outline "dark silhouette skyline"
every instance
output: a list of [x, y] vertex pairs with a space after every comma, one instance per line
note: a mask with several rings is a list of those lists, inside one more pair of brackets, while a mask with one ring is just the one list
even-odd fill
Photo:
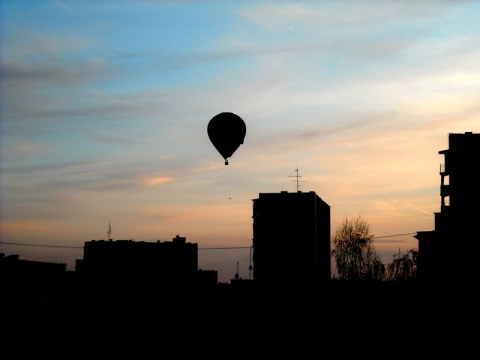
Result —
[[[338, 281], [330, 276], [330, 205], [326, 203], [314, 192], [300, 192], [260, 193], [258, 198], [253, 199], [253, 279], [232, 278], [229, 284], [218, 282], [216, 269], [198, 269], [198, 244], [187, 242], [185, 237], [175, 236], [172, 241], [140, 242], [129, 240], [94, 240], [85, 242], [83, 259], [77, 259], [76, 271], [66, 271], [66, 265], [22, 260], [16, 255], [0, 256], [0, 271], [4, 293], [2, 297], [2, 305], [34, 309], [73, 306], [95, 307], [99, 302], [137, 306], [141, 303], [150, 305], [167, 303], [172, 307], [188, 297], [214, 303], [220, 299], [227, 300], [264, 301], [294, 293], [298, 296], [307, 296], [317, 300], [323, 295], [332, 305], [339, 306], [346, 297], [367, 303], [380, 296], [388, 296], [396, 305], [411, 298], [441, 296], [445, 291], [460, 297], [472, 290], [471, 284], [477, 283], [479, 269], [476, 256], [479, 242], [475, 221], [479, 214], [480, 182], [476, 167], [480, 158], [480, 135], [467, 132], [463, 134], [449, 134], [449, 148], [438, 152], [445, 156], [445, 162], [440, 168], [440, 197], [441, 211], [435, 214], [435, 230], [428, 232], [419, 231], [416, 236], [419, 241], [419, 273], [416, 279], [408, 281]], [[286, 274], [278, 274], [278, 265], [281, 261], [291, 266]], [[457, 257], [451, 246], [466, 247], [465, 252]]]

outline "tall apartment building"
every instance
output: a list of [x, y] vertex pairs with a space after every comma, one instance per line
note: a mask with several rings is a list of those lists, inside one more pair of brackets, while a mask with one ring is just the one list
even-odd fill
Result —
[[314, 192], [291, 192], [283, 191], [279, 193], [260, 193], [258, 198], [253, 200], [253, 277], [256, 284], [309, 284], [324, 280], [330, 280], [331, 273], [330, 236], [330, 206], [325, 202]]
[[464, 132], [466, 133], [449, 133], [448, 138], [449, 149], [439, 151], [439, 154], [444, 155], [444, 163], [440, 165], [440, 212], [435, 213], [434, 221], [435, 229], [431, 231], [419, 231], [415, 236], [418, 240], [418, 278], [423, 279], [441, 281], [457, 281], [478, 279], [480, 267], [480, 231], [479, 227], [480, 213], [480, 133]]

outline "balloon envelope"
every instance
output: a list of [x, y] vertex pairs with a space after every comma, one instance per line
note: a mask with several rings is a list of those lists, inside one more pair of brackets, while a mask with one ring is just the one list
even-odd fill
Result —
[[227, 158], [231, 157], [241, 144], [243, 144], [246, 133], [246, 125], [242, 118], [235, 114], [230, 112], [222, 112], [212, 118], [208, 124], [207, 131], [210, 140], [219, 153], [220, 153], [225, 160], [225, 165], [229, 165]]

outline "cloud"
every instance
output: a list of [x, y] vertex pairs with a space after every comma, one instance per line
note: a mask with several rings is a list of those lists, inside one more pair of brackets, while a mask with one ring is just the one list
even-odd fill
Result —
[[304, 25], [313, 26], [323, 25], [334, 26], [342, 26], [351, 25], [372, 26], [372, 24], [397, 21], [404, 18], [424, 17], [430, 14], [437, 14], [439, 9], [428, 5], [428, 2], [424, 2], [413, 5], [409, 2], [387, 1], [381, 1], [347, 2], [338, 1], [340, 2], [325, 2], [302, 4], [287, 4], [263, 5], [248, 7], [246, 6], [237, 10], [237, 14], [249, 20], [254, 24], [261, 26], [271, 31], [284, 29], [288, 26], [296, 28], [300, 28]]
[[167, 176], [152, 176], [154, 177], [149, 176], [142, 179], [142, 183], [146, 186], [148, 187], [152, 187], [161, 185], [174, 181], [175, 179], [171, 177]]
[[132, 140], [126, 137], [120, 138], [122, 137], [104, 136], [90, 135], [92, 136], [88, 136], [95, 142], [101, 144], [140, 144], [144, 143], [144, 142]]
[[55, 4], [59, 7], [63, 9], [69, 14], [70, 14], [79, 19], [83, 20], [100, 28], [104, 28], [105, 24], [96, 21], [89, 17], [87, 17], [80, 12], [75, 10], [70, 6], [67, 6], [64, 2], [59, 0], [55, 0]]
[[[7, 162], [14, 161], [31, 158], [35, 156], [40, 155], [45, 152], [45, 147], [44, 145], [34, 141], [29, 142], [20, 142], [10, 145], [3, 145], [2, 160]], [[5, 169], [2, 170], [5, 171]]]

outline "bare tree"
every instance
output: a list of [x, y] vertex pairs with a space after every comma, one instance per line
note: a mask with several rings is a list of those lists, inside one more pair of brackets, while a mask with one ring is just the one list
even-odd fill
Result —
[[394, 254], [392, 262], [388, 263], [387, 266], [386, 279], [392, 281], [405, 280], [409, 280], [416, 279], [417, 271], [417, 267], [418, 253], [417, 249], [412, 249], [408, 250], [406, 254], [401, 253], [399, 248], [398, 254]]
[[373, 243], [373, 236], [370, 232], [370, 227], [364, 216], [358, 216], [352, 220], [345, 218], [344, 222], [338, 226], [332, 240], [333, 244], [332, 255], [336, 263], [336, 267], [339, 280], [383, 280], [385, 276], [385, 267], [380, 257], [376, 252]]

